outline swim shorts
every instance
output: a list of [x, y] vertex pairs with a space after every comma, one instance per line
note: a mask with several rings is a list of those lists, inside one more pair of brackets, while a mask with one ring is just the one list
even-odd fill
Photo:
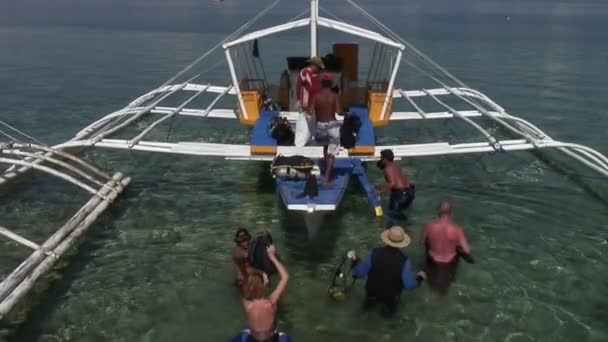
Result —
[[316, 140], [319, 144], [324, 146], [328, 146], [327, 154], [334, 156], [338, 154], [340, 145], [340, 123], [337, 121], [331, 121], [329, 122], [317, 122], [316, 129]]
[[406, 189], [394, 190], [391, 191], [389, 203], [389, 210], [394, 212], [398, 212], [405, 209], [409, 207], [413, 201], [415, 197], [415, 185], [410, 183], [410, 187]]
[[441, 263], [434, 261], [432, 257], [427, 254], [426, 263], [426, 270], [428, 278], [427, 280], [431, 289], [432, 289], [438, 293], [443, 295], [447, 294], [449, 287], [454, 280], [459, 262], [459, 255], [455, 256], [451, 262], [445, 263]]

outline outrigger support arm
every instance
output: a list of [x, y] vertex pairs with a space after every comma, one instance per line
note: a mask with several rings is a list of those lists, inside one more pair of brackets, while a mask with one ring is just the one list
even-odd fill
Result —
[[233, 61], [228, 46], [225, 49], [225, 54], [230, 72], [233, 84], [237, 98], [238, 99], [242, 115], [243, 115], [244, 119], [248, 119], [248, 113], [241, 92]]
[[403, 52], [403, 49], [399, 49], [397, 55], [397, 56], [388, 86], [385, 98], [381, 112], [380, 119], [381, 121], [384, 120], [389, 103], [392, 98], [393, 90], [396, 78], [400, 65]]

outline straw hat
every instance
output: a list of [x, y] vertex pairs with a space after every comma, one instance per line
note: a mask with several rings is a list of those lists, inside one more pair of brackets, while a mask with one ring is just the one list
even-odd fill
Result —
[[307, 62], [318, 66], [319, 68], [324, 69], [325, 69], [324, 63], [323, 62], [321, 58], [317, 56], [313, 56], [315, 57], [310, 58]]
[[410, 237], [405, 233], [403, 228], [399, 226], [394, 226], [388, 229], [387, 229], [381, 234], [381, 238], [384, 243], [389, 246], [397, 248], [403, 248], [409, 245], [411, 241]]

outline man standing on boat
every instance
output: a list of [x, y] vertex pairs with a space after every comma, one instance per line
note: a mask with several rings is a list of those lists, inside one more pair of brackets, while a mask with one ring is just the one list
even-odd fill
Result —
[[438, 218], [425, 226], [422, 233], [422, 240], [425, 244], [426, 254], [427, 271], [429, 275], [429, 285], [440, 294], [445, 294], [454, 278], [460, 256], [470, 263], [474, 262], [471, 256], [471, 249], [463, 228], [451, 220], [452, 205], [446, 200], [442, 200], [439, 205], [438, 210]]
[[320, 57], [315, 56], [308, 60], [309, 65], [301, 70], [298, 76], [296, 83], [297, 107], [300, 112], [296, 125], [294, 144], [299, 148], [308, 144], [314, 132], [314, 123], [313, 119], [310, 115], [310, 105], [312, 100], [321, 87], [320, 84], [319, 74], [320, 70], [324, 69], [325, 65]]
[[332, 88], [333, 84], [331, 75], [326, 73], [322, 75], [321, 84], [321, 89], [313, 98], [310, 105], [310, 111], [313, 117], [316, 121], [316, 132], [315, 136], [318, 142], [324, 146], [323, 150], [326, 168], [325, 172], [324, 183], [326, 185], [330, 183], [333, 169], [334, 160], [339, 151], [340, 145], [340, 124], [336, 118], [336, 113], [343, 115], [341, 105], [341, 100], [337, 93]]
[[353, 262], [353, 272], [356, 277], [363, 277], [367, 275], [366, 290], [366, 297], [365, 306], [368, 308], [377, 303], [383, 304], [383, 311], [388, 316], [392, 316], [396, 311], [401, 293], [404, 288], [412, 290], [418, 287], [426, 277], [425, 271], [421, 271], [414, 277], [410, 260], [400, 249], [407, 247], [411, 241], [410, 237], [405, 233], [402, 227], [398, 226], [394, 226], [381, 233], [381, 239], [386, 246], [376, 248], [361, 262], [354, 251], [349, 251], [348, 256]]
[[379, 160], [377, 166], [383, 171], [386, 182], [385, 186], [380, 188], [376, 188], [375, 191], [379, 196], [382, 192], [390, 191], [389, 208], [389, 212], [393, 214], [397, 214], [411, 205], [415, 197], [415, 185], [409, 183], [407, 179], [398, 165], [394, 163], [394, 153], [389, 148], [381, 151]]
[[310, 101], [320, 89], [320, 85], [319, 74], [322, 69], [325, 69], [324, 63], [320, 57], [315, 56], [308, 60], [308, 66], [302, 69], [299, 74], [296, 84], [297, 104], [297, 108], [305, 112], [309, 112]]

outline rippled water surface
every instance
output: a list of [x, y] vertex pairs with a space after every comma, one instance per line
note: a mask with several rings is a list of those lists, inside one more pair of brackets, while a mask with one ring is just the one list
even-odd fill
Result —
[[[477, 257], [476, 265], [463, 264], [448, 297], [438, 298], [425, 287], [403, 295], [398, 319], [386, 322], [375, 313], [362, 313], [363, 282], [359, 282], [345, 302], [331, 302], [325, 293], [333, 271], [347, 250], [354, 247], [362, 254], [379, 244], [380, 226], [354, 180], [338, 212], [328, 216], [315, 238], [310, 238], [300, 218], [286, 213], [276, 195], [266, 164], [119, 151], [93, 150], [82, 154], [107, 170], [122, 171], [134, 179], [124, 195], [96, 224], [63, 268], [46, 277], [45, 283], [2, 327], [3, 338], [12, 341], [225, 341], [245, 326], [237, 292], [232, 286], [231, 239], [236, 226], [243, 225], [255, 229], [269, 225], [292, 278], [280, 309], [279, 326], [297, 341], [608, 341], [608, 281], [607, 270], [608, 182], [586, 168], [580, 167], [556, 153], [516, 153], [488, 155], [412, 158], [400, 162], [417, 186], [418, 194], [405, 226], [416, 237], [424, 223], [433, 218], [437, 201], [447, 195], [455, 204], [454, 219], [465, 227]], [[503, 16], [419, 17], [403, 7], [377, 6], [373, 12], [472, 87], [480, 89], [511, 112], [529, 119], [555, 138], [586, 144], [607, 154], [608, 106], [608, 50], [602, 26], [581, 16], [571, 20], [549, 16], [513, 18], [508, 23]], [[158, 85], [218, 41], [252, 11], [248, 5], [242, 12], [209, 7], [206, 14], [218, 12], [226, 22], [208, 33], [200, 22], [189, 34], [170, 30], [12, 26], [0, 28], [0, 117], [49, 143], [63, 142], [88, 123]], [[55, 179], [36, 175], [0, 191], [0, 224], [40, 242], [65, 221], [88, 197]], [[247, 141], [248, 129], [220, 121], [204, 122], [180, 118], [152, 135], [161, 140]], [[380, 144], [401, 141], [456, 141], [472, 132], [459, 122], [403, 123], [378, 131]], [[278, 80], [285, 54], [306, 53], [306, 37], [302, 32], [261, 42], [269, 77]], [[0, 272], [6, 276], [28, 253], [12, 243], [1, 242]], [[416, 243], [406, 249], [417, 267], [422, 267], [422, 246]], [[203, 77], [210, 82], [228, 82], [228, 76], [219, 69]], [[399, 79], [404, 88], [415, 87], [410, 76], [403, 72]], [[381, 173], [369, 167], [372, 182], [381, 183]], [[330, 37], [322, 46], [343, 37]]]

